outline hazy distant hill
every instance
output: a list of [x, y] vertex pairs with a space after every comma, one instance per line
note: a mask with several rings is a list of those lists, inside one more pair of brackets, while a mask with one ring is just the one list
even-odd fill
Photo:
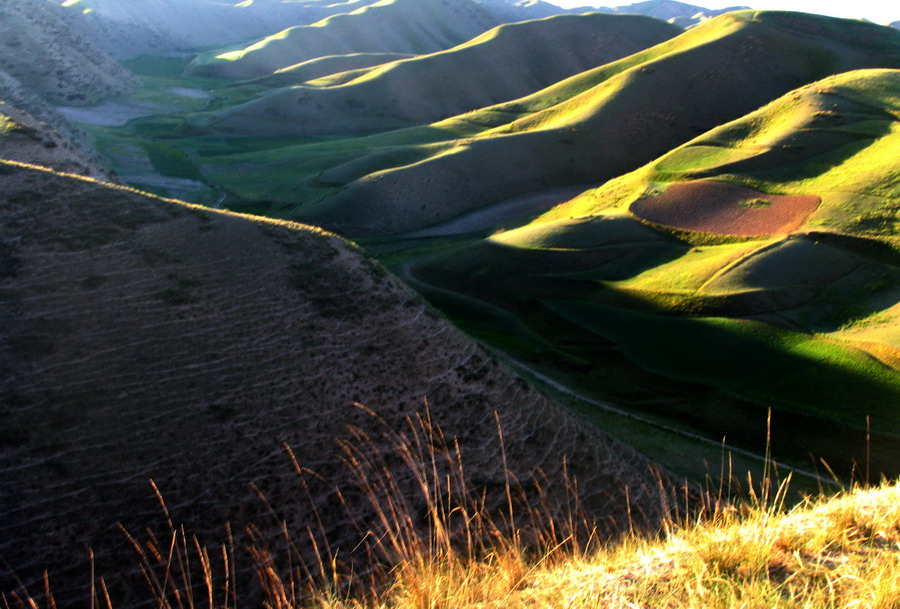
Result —
[[742, 5], [719, 9], [710, 9], [673, 0], [647, 0], [633, 4], [614, 7], [601, 7], [592, 10], [603, 12], [621, 14], [640, 14], [663, 20], [685, 28], [696, 25], [701, 22], [731, 11], [750, 8]]
[[590, 8], [578, 9], [565, 9], [553, 4], [539, 0], [475, 0], [502, 22], [510, 22], [543, 18], [564, 13], [587, 12], [595, 10]]
[[645, 49], [682, 33], [677, 27], [644, 16], [565, 15], [501, 26], [450, 50], [395, 62], [346, 75], [338, 74], [310, 85], [279, 90], [254, 101], [211, 116], [206, 127], [225, 132], [265, 135], [358, 133], [378, 131], [434, 121], [526, 95], [575, 74]]
[[430, 148], [421, 147], [421, 139], [407, 155], [396, 145], [383, 155], [377, 143], [429, 137], [409, 132], [360, 142], [367, 148], [356, 159], [319, 175], [329, 185], [346, 185], [317, 205], [295, 210], [296, 215], [353, 234], [391, 233], [419, 228], [504, 199], [555, 186], [600, 182], [632, 170], [716, 125], [740, 117], [792, 89], [834, 73], [860, 68], [900, 66], [900, 34], [894, 29], [861, 22], [793, 13], [744, 11], [721, 16], [653, 48], [592, 71], [585, 72], [528, 97], [446, 121], [434, 126], [466, 140], [433, 141]]
[[124, 58], [146, 53], [184, 51], [237, 43], [249, 39], [267, 35], [288, 26], [312, 23], [334, 14], [353, 10], [376, 0], [347, 0], [339, 2], [324, 2], [313, 0], [255, 0], [250, 2], [233, 0], [143, 0], [139, 2], [124, 2], [120, 0], [79, 0], [65, 3], [69, 20], [79, 26], [88, 28], [97, 43], [117, 57]]
[[[145, 597], [143, 584], [123, 577], [137, 557], [117, 527], [119, 522], [138, 535], [149, 525], [165, 538], [164, 518], [149, 482], [153, 478], [176, 520], [207, 544], [225, 543], [227, 521], [242, 548], [244, 526], [251, 521], [278, 540], [281, 529], [250, 485], [255, 482], [309, 556], [305, 527], [322, 530], [345, 562], [359, 541], [347, 515], [371, 521], [365, 498], [346, 484], [346, 473], [336, 455], [335, 438], [354, 442], [350, 424], [378, 437], [379, 425], [353, 403], [359, 402], [381, 413], [391, 431], [402, 431], [404, 417], [422, 409], [424, 401], [449, 437], [457, 437], [471, 481], [488, 490], [487, 502], [503, 499], [504, 462], [525, 481], [539, 467], [547, 474], [544, 491], [554, 504], [564, 458], [584, 493], [586, 504], [612, 526], [627, 526], [624, 487], [629, 484], [633, 513], [658, 514], [645, 460], [549, 402], [448, 323], [414, 293], [347, 242], [311, 228], [216, 212], [119, 188], [1, 162], [0, 195], [5, 220], [0, 225], [0, 309], [4, 339], [0, 344], [0, 517], [1, 591], [16, 589], [9, 568], [31, 585], [47, 567], [57, 600], [68, 607], [84, 604], [90, 583], [87, 547], [94, 548], [98, 576], [104, 573], [118, 608]], [[330, 487], [311, 477], [308, 495], [282, 446], [290, 444], [300, 465], [343, 487], [343, 509]], [[409, 514], [422, 514], [411, 477], [396, 460], [384, 459], [398, 486], [409, 493]], [[495, 411], [504, 427], [506, 460], [496, 441]]]
[[90, 37], [78, 28], [71, 27], [60, 15], [60, 9], [45, 0], [18, 0], [0, 4], [0, 69], [9, 74], [48, 102], [61, 105], [89, 105], [105, 97], [122, 94], [134, 88], [136, 82], [133, 76], [98, 47]]
[[471, 0], [384, 0], [345, 14], [337, 15], [309, 26], [292, 27], [243, 48], [226, 52], [218, 51], [202, 55], [191, 64], [188, 71], [195, 75], [212, 76], [224, 78], [247, 78], [266, 75], [286, 67], [318, 57], [355, 53], [387, 52], [420, 54], [444, 50], [468, 40], [497, 25], [497, 20], [480, 6]]

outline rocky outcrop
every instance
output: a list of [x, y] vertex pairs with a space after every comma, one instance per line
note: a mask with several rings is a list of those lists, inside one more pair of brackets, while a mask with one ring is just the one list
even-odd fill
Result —
[[[254, 483], [309, 556], [305, 527], [320, 531], [349, 562], [359, 537], [346, 518], [351, 511], [364, 523], [372, 510], [351, 484], [336, 452], [335, 438], [354, 443], [349, 425], [377, 435], [372, 417], [353, 403], [361, 403], [379, 413], [390, 431], [404, 428], [404, 418], [422, 409], [424, 400], [448, 437], [457, 438], [469, 479], [491, 499], [503, 493], [508, 468], [522, 481], [542, 470], [550, 508], [564, 506], [563, 459], [579, 484], [586, 507], [601, 519], [604, 533], [613, 532], [641, 514], [652, 520], [660, 514], [646, 460], [547, 400], [446, 321], [414, 293], [347, 242], [309, 227], [217, 212], [104, 184], [0, 162], [0, 320], [0, 556], [0, 592], [17, 587], [9, 563], [22, 581], [34, 584], [48, 568], [59, 605], [84, 606], [90, 586], [89, 547], [119, 609], [149, 600], [142, 583], [129, 579], [127, 566], [137, 561], [116, 523], [138, 533], [148, 528], [163, 536], [169, 534], [149, 480], [155, 481], [174, 519], [205, 543], [225, 542], [227, 521], [241, 549], [245, 525], [255, 522], [265, 534], [272, 513], [250, 485]], [[283, 446], [291, 446], [299, 464], [331, 482], [304, 491]], [[389, 457], [383, 463], [403, 490], [415, 485], [410, 473]], [[505, 431], [505, 461], [496, 438], [495, 411]], [[422, 514], [423, 504], [410, 496], [410, 514]], [[343, 505], [335, 497], [331, 483], [344, 488]]]

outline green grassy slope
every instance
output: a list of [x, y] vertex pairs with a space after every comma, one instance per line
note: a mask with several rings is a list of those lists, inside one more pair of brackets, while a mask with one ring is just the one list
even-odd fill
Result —
[[244, 48], [225, 52], [214, 52], [200, 56], [188, 67], [191, 74], [229, 78], [247, 78], [265, 75], [301, 62], [323, 56], [363, 52], [394, 52], [420, 54], [446, 49], [474, 37], [497, 24], [494, 18], [470, 0], [381, 0], [349, 13], [333, 16], [311, 25], [292, 27]]
[[896, 236], [900, 230], [896, 215], [900, 186], [894, 169], [900, 140], [900, 70], [862, 70], [834, 76], [795, 91], [742, 118], [715, 129], [679, 147], [639, 169], [548, 213], [541, 221], [592, 214], [603, 210], [626, 207], [650, 190], [663, 190], [670, 184], [682, 181], [709, 179], [733, 182], [773, 194], [810, 195], [822, 197], [822, 203], [807, 225], [809, 229], [835, 230], [860, 236]]
[[[845, 474], [864, 458], [866, 416], [882, 435], [873, 454], [874, 466], [897, 474], [896, 438], [900, 433], [900, 310], [900, 257], [896, 223], [900, 186], [896, 172], [900, 109], [900, 70], [862, 70], [830, 77], [791, 92], [754, 113], [710, 131], [641, 168], [558, 207], [526, 225], [444, 253], [421, 255], [411, 275], [475, 334], [520, 358], [553, 363], [546, 368], [573, 387], [712, 437], [726, 435], [740, 446], [754, 446], [749, 431], [766, 408], [772, 408], [784, 434], [774, 448], [783, 458], [803, 463], [809, 453], [824, 457]], [[768, 194], [820, 196], [820, 206], [793, 233], [741, 237], [676, 230], [639, 219], [630, 210], [634, 201], [664, 193], [671, 184], [701, 179], [747, 186]], [[492, 306], [513, 314], [520, 325], [495, 326], [484, 312]], [[484, 305], [460, 307], [450, 294], [461, 294]], [[635, 382], [650, 388], [646, 393], [633, 391]]]
[[[795, 88], [838, 72], [859, 68], [900, 66], [900, 31], [870, 24], [790, 13], [744, 11], [719, 17], [674, 39], [614, 63], [583, 73], [521, 100], [495, 106], [433, 125], [434, 130], [446, 130], [446, 146], [412, 164], [393, 146], [400, 164], [382, 151], [363, 151], [352, 161], [359, 166], [362, 154], [376, 155], [378, 160], [366, 165], [367, 173], [348, 174], [347, 186], [310, 211], [300, 208], [295, 215], [356, 235], [400, 232], [431, 224], [509, 197], [556, 186], [603, 181], [626, 173], [717, 125], [736, 119]], [[306, 150], [315, 157], [315, 147]]]
[[900, 147], [900, 70], [864, 70], [838, 75], [797, 90], [746, 117], [720, 127], [676, 149], [644, 167], [554, 209], [525, 228], [502, 236], [503, 243], [532, 248], [560, 239], [583, 221], [591, 225], [593, 216], [621, 212], [648, 193], [663, 192], [670, 184], [699, 179], [745, 185], [769, 194], [812, 195], [822, 198], [819, 206], [798, 230], [810, 238], [779, 238], [699, 248], [670, 265], [643, 273], [622, 284], [624, 288], [641, 292], [649, 298], [697, 310], [727, 295], [736, 313], [777, 313], [779, 321], [837, 337], [870, 343], [864, 347], [891, 362], [897, 362], [897, 355], [883, 346], [900, 348], [899, 312], [894, 305], [900, 297], [898, 267], [900, 182], [896, 172], [896, 152]]
[[405, 125], [427, 123], [524, 96], [580, 72], [618, 59], [655, 45], [679, 34], [680, 28], [647, 17], [590, 14], [561, 16], [501, 26], [450, 50], [391, 63], [344, 78], [336, 77], [338, 86], [321, 88], [299, 87], [275, 91], [257, 100], [207, 116], [201, 126], [222, 132], [285, 135], [352, 133], [379, 131]]
[[363, 70], [379, 65], [410, 58], [415, 55], [399, 53], [351, 53], [347, 54], [324, 56], [302, 62], [278, 70], [272, 74], [254, 79], [253, 84], [275, 87], [281, 87], [297, 85], [330, 76], [351, 71]]

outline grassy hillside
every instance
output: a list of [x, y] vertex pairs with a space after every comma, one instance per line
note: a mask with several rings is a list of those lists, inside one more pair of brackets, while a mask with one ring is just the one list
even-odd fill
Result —
[[[307, 205], [282, 211], [356, 235], [401, 232], [432, 224], [508, 198], [557, 186], [601, 182], [632, 170], [709, 129], [747, 113], [797, 87], [838, 72], [865, 67], [892, 67], [900, 65], [900, 34], [891, 28], [799, 14], [740, 12], [719, 17], [669, 41], [619, 61], [576, 76], [530, 96], [434, 124], [427, 130], [397, 134], [394, 138], [313, 144], [286, 151], [294, 165], [297, 154], [318, 170], [304, 175], [304, 164], [293, 169], [294, 202]], [[235, 171], [257, 160], [251, 155], [210, 159], [212, 172]], [[272, 150], [263, 154], [271, 173], [287, 168]], [[267, 197], [256, 197], [290, 202], [275, 179]], [[312, 206], [316, 185], [326, 198]], [[308, 180], [319, 173], [319, 183]]]
[[737, 607], [894, 607], [900, 600], [898, 537], [900, 488], [892, 483], [881, 487], [812, 500], [799, 507], [782, 512], [776, 505], [722, 510], [707, 521], [672, 526], [661, 539], [634, 536], [612, 546], [576, 551], [567, 547], [550, 549], [536, 556], [524, 555], [513, 540], [480, 561], [458, 556], [448, 561], [427, 560], [399, 567], [393, 584], [373, 601], [322, 600], [323, 607], [422, 609], [440, 604], [461, 608], [503, 607], [651, 607], [723, 609]]
[[189, 66], [189, 72], [194, 75], [228, 78], [247, 78], [266, 75], [301, 62], [325, 56], [354, 53], [390, 52], [419, 54], [433, 52], [452, 47], [476, 36], [498, 24], [494, 18], [470, 0], [382, 0], [350, 12], [333, 16], [308, 26], [292, 27], [245, 47], [235, 50], [214, 52], [202, 55]]
[[[313, 87], [305, 86], [275, 91], [249, 103], [204, 116], [198, 127], [231, 134], [296, 135], [374, 132], [415, 124], [428, 123], [526, 95], [583, 71], [610, 62], [655, 45], [678, 34], [682, 30], [663, 22], [643, 17], [591, 14], [587, 15], [567, 15], [501, 26], [450, 50], [394, 62], [345, 77], [338, 75], [332, 78], [338, 86]], [[278, 76], [292, 71], [280, 70]]]
[[[582, 500], [611, 533], [621, 527], [629, 510], [642, 512], [651, 523], [661, 512], [650, 497], [654, 483], [644, 458], [548, 400], [451, 325], [410, 290], [348, 242], [313, 228], [211, 210], [4, 160], [0, 185], [0, 318], [4, 319], [0, 385], [0, 592], [8, 599], [20, 580], [31, 588], [46, 569], [58, 597], [89, 603], [90, 568], [104, 574], [116, 606], [129, 606], [143, 581], [123, 560], [133, 552], [116, 523], [138, 534], [148, 529], [166, 539], [166, 514], [182, 521], [202, 539], [224, 538], [226, 521], [237, 547], [250, 540], [246, 527], [253, 522], [256, 540], [283, 549], [282, 518], [306, 541], [308, 527], [319, 549], [334, 552], [351, 571], [373, 563], [355, 526], [378, 527], [377, 509], [348, 482], [341, 447], [362, 447], [367, 436], [374, 452], [416, 420], [424, 405], [455, 443], [444, 451], [452, 462], [455, 449], [471, 454], [467, 467], [478, 498], [495, 507], [506, 502], [506, 483], [519, 478], [525, 504], [542, 496], [553, 512], [572, 499], [562, 468], [583, 482]], [[397, 460], [371, 453], [373, 469], [387, 473], [411, 514], [427, 514], [414, 474]], [[246, 558], [231, 564], [234, 585], [242, 589], [255, 577]], [[317, 548], [305, 543], [295, 564], [315, 569]], [[168, 503], [170, 512], [163, 514], [150, 479]], [[504, 430], [503, 449], [497, 441], [498, 418]], [[527, 481], [543, 472], [540, 490]]]
[[310, 81], [344, 73], [361, 71], [376, 66], [414, 57], [412, 54], [394, 53], [352, 53], [348, 54], [325, 56], [298, 63], [278, 70], [272, 74], [254, 79], [252, 84], [263, 85], [269, 87], [284, 87], [302, 84]]
[[[419, 254], [410, 272], [435, 302], [442, 303], [474, 333], [534, 362], [536, 347], [556, 354], [555, 374], [571, 385], [668, 421], [684, 423], [702, 434], [725, 434], [740, 445], [753, 446], [751, 430], [768, 405], [785, 434], [774, 442], [777, 455], [799, 464], [815, 453], [846, 474], [863, 459], [865, 430], [870, 423], [883, 435], [872, 454], [878, 468], [897, 473], [896, 437], [900, 432], [900, 338], [897, 333], [900, 272], [896, 222], [897, 181], [894, 168], [897, 145], [900, 71], [866, 70], [830, 77], [792, 92], [744, 118], [718, 127], [643, 167], [557, 207], [522, 227], [452, 248]], [[479, 307], [461, 307], [452, 294], [462, 294], [514, 314], [524, 326], [495, 326]], [[658, 392], [642, 394], [630, 386], [644, 374]], [[843, 428], [844, 442], [826, 427]]]
[[[155, 601], [159, 607], [195, 606], [204, 601], [212, 608], [252, 606], [259, 596], [273, 609], [312, 607], [323, 609], [482, 609], [486, 607], [665, 607], [677, 609], [753, 607], [820, 608], [868, 607], [891, 608], [900, 603], [900, 485], [886, 481], [875, 487], [856, 486], [840, 493], [815, 493], [796, 506], [785, 502], [790, 480], [777, 486], [768, 478], [742, 501], [732, 500], [729, 485], [698, 500], [686, 497], [663, 499], [671, 515], [655, 533], [631, 531], [611, 543], [598, 540], [589, 520], [580, 520], [577, 506], [555, 517], [534, 510], [527, 524], [510, 533], [460, 487], [431, 486], [436, 482], [427, 465], [407, 455], [407, 466], [420, 473], [423, 493], [431, 493], [432, 527], [423, 533], [410, 529], [408, 505], [392, 489], [381, 487], [382, 477], [366, 470], [366, 459], [358, 463], [359, 481], [386, 518], [377, 543], [391, 564], [364, 584], [352, 587], [338, 565], [324, 561], [320, 572], [308, 573], [293, 568], [291, 552], [275, 553], [260, 544], [237, 549], [230, 540], [220, 547], [189, 539], [172, 524], [172, 542], [139, 536], [132, 560], [141, 566], [152, 585], [134, 596], [136, 602]], [[229, 567], [209, 558], [220, 552], [232, 560], [250, 554], [261, 577], [248, 588], [233, 589]], [[25, 593], [9, 596], [12, 609], [40, 606], [43, 598]], [[453, 515], [468, 518], [467, 539], [457, 544], [452, 542]], [[57, 596], [63, 603], [75, 599]]]
[[[651, 202], [658, 200], [653, 221], [666, 228], [689, 229], [700, 213], [707, 220], [730, 205], [761, 240], [695, 249], [667, 266], [649, 270], [623, 283], [622, 287], [685, 308], [704, 309], [704, 302], [725, 298], [735, 301], [753, 292], [757, 311], [777, 316], [780, 322], [865, 343], [863, 347], [895, 365], [898, 356], [877, 344], [900, 348], [896, 314], [898, 247], [900, 185], [895, 174], [895, 152], [900, 144], [900, 70], [866, 70], [834, 76], [798, 90], [737, 121], [722, 126], [678, 148], [646, 166], [575, 199], [535, 220], [531, 228], [503, 237], [504, 242], [532, 248], [555, 233], [566, 234], [582, 219], [626, 209], [646, 218]], [[665, 202], [666, 194], [684, 184], [733, 184], [746, 188], [745, 201], [757, 201], [762, 207], [755, 209], [724, 198], [707, 197], [695, 210], [693, 200]], [[764, 221], [780, 208], [795, 216], [791, 230], [778, 230]], [[806, 197], [814, 206], [805, 212], [789, 210], [797, 197]], [[711, 224], [703, 232], [724, 235], [734, 232]], [[768, 238], [773, 233], [800, 233], [800, 238]]]

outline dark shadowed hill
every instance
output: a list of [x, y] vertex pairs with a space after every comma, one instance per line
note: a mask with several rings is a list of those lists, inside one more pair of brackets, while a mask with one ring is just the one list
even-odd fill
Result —
[[[0, 165], [0, 320], [0, 519], [1, 591], [15, 588], [9, 564], [23, 581], [33, 584], [47, 567], [61, 603], [83, 607], [89, 587], [88, 547], [95, 551], [97, 572], [105, 575], [118, 608], [147, 597], [142, 586], [122, 575], [135, 558], [116, 523], [140, 534], [146, 526], [165, 536], [162, 515], [149, 482], [153, 478], [175, 518], [206, 543], [223, 543], [228, 521], [241, 548], [244, 526], [252, 521], [268, 532], [271, 514], [250, 485], [254, 482], [295, 534], [306, 556], [305, 526], [316, 527], [314, 503], [327, 538], [346, 560], [358, 540], [345, 515], [350, 511], [366, 523], [371, 515], [359, 493], [346, 486], [346, 474], [335, 456], [335, 437], [351, 441], [348, 424], [370, 431], [379, 427], [355, 402], [376, 410], [394, 431], [427, 400], [433, 417], [459, 443], [471, 481], [493, 494], [501, 493], [506, 477], [496, 438], [495, 411], [503, 425], [508, 468], [524, 480], [540, 468], [546, 473], [551, 506], [560, 498], [562, 460], [579, 480], [587, 506], [604, 520], [606, 533], [627, 522], [624, 488], [628, 485], [634, 514], [657, 515], [645, 459], [551, 404], [446, 321], [415, 294], [346, 241], [308, 227], [222, 213], [103, 184], [5, 162]], [[344, 487], [344, 509], [329, 488], [310, 480], [311, 496], [305, 494], [282, 445], [291, 445], [300, 465]], [[402, 490], [414, 483], [396, 462], [385, 461]], [[423, 513], [413, 498], [409, 514]]]
[[436, 223], [504, 199], [558, 186], [601, 182], [634, 169], [711, 128], [744, 115], [792, 89], [836, 73], [859, 68], [900, 66], [900, 34], [895, 29], [861, 22], [793, 13], [744, 11], [721, 16], [657, 46], [614, 63], [578, 75], [531, 96], [435, 124], [432, 132], [397, 132], [397, 140], [431, 137], [432, 146], [377, 148], [374, 143], [393, 139], [361, 140], [358, 157], [320, 174], [319, 183], [333, 188], [319, 204], [296, 208], [295, 216], [354, 235], [400, 232]]
[[249, 78], [267, 75], [279, 69], [319, 57], [355, 53], [389, 52], [418, 54], [434, 52], [452, 47], [476, 36], [498, 24], [495, 18], [471, 0], [384, 0], [348, 13], [337, 15], [308, 26], [292, 27], [245, 47], [230, 51], [217, 51], [202, 55], [189, 65], [189, 72], [196, 75], [230, 78]]
[[526, 95], [577, 73], [611, 62], [669, 39], [682, 32], [679, 28], [654, 19], [637, 16], [595, 15], [565, 15], [501, 26], [450, 50], [386, 64], [347, 79], [334, 76], [337, 86], [323, 87], [302, 86], [276, 91], [254, 101], [231, 109], [214, 118], [210, 127], [218, 131], [259, 135], [358, 133], [377, 131], [431, 122]]
[[132, 75], [103, 51], [80, 29], [71, 27], [60, 15], [58, 7], [44, 0], [17, 0], [0, 4], [0, 70], [5, 71], [48, 102], [63, 105], [79, 105], [95, 103], [102, 98], [125, 93], [137, 85]]

